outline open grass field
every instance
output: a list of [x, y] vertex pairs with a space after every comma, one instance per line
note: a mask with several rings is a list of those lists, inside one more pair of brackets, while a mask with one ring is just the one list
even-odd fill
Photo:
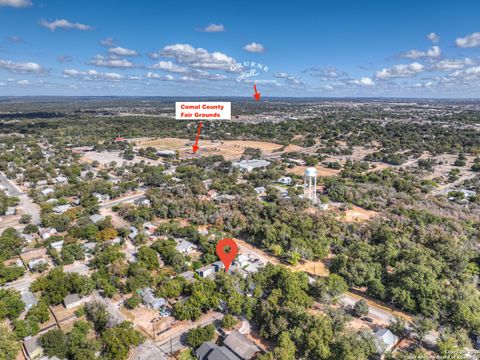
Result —
[[[246, 148], [251, 148], [260, 149], [262, 153], [267, 155], [280, 150], [282, 145], [269, 142], [245, 140], [199, 140], [199, 151], [194, 155], [191, 148], [193, 142], [187, 139], [171, 138], [147, 139], [143, 138], [141, 139], [133, 140], [138, 148], [153, 147], [159, 150], [171, 150], [178, 151], [181, 158], [190, 158], [215, 155], [223, 155], [226, 160], [236, 160], [241, 157]], [[282, 152], [296, 151], [301, 150], [300, 146], [290, 145]]]

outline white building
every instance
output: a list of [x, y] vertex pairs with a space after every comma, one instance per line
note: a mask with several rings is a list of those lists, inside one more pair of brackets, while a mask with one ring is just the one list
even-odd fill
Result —
[[288, 176], [284, 176], [286, 177], [281, 177], [281, 178], [277, 180], [277, 184], [278, 183], [289, 186], [292, 185], [292, 178]]
[[254, 170], [252, 169], [263, 168], [269, 166], [271, 163], [269, 161], [258, 159], [254, 159], [250, 160], [244, 160], [236, 162], [233, 162], [231, 166], [236, 167], [243, 171], [247, 171], [248, 172]]

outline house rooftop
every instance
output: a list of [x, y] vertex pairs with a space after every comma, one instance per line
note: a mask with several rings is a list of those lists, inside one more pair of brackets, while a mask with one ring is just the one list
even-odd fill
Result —
[[65, 297], [64, 300], [64, 304], [67, 308], [67, 306], [75, 303], [81, 300], [81, 299], [77, 293], [73, 293], [75, 294], [70, 294]]
[[258, 352], [262, 350], [244, 335], [237, 331], [233, 331], [224, 339], [224, 345], [226, 346], [233, 352], [241, 359], [246, 360], [250, 359]]

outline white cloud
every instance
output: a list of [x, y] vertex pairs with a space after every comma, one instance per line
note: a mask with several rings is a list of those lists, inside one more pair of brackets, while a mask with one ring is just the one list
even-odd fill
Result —
[[0, 7], [8, 7], [21, 8], [30, 7], [32, 6], [32, 2], [29, 0], [0, 0]]
[[363, 77], [359, 80], [354, 80], [353, 83], [356, 84], [366, 86], [374, 86], [375, 84], [375, 83], [371, 78], [367, 77]]
[[405, 53], [401, 54], [402, 57], [413, 59], [413, 60], [421, 58], [427, 58], [425, 57], [432, 58], [437, 58], [441, 55], [441, 51], [440, 47], [436, 46], [433, 46], [430, 48], [425, 52], [420, 51], [416, 50], [411, 50]]
[[118, 73], [108, 72], [99, 72], [95, 70], [80, 71], [75, 69], [66, 69], [63, 71], [64, 77], [70, 78], [74, 77], [81, 78], [86, 81], [99, 80], [118, 81], [123, 79], [124, 77]]
[[440, 40], [440, 36], [434, 32], [432, 32], [427, 35], [427, 39], [434, 43], [438, 43]]
[[102, 67], [119, 68], [132, 68], [136, 66], [135, 64], [128, 60], [109, 57], [105, 57], [101, 55], [97, 55], [88, 63], [91, 65]]
[[188, 66], [192, 68], [203, 69], [212, 69], [230, 71], [232, 66], [236, 63], [235, 59], [219, 52], [215, 52], [211, 53], [205, 49], [201, 48], [195, 48], [188, 44], [172, 44], [164, 47], [161, 51], [149, 55], [152, 58], [157, 58], [161, 57], [174, 58], [177, 63]]
[[380, 71], [377, 71], [376, 76], [377, 78], [382, 79], [392, 78], [399, 77], [406, 77], [414, 75], [423, 71], [425, 67], [417, 62], [409, 64], [403, 64], [395, 65], [391, 68], [385, 68]]
[[151, 66], [152, 69], [160, 70], [168, 72], [177, 73], [184, 73], [188, 72], [188, 69], [184, 67], [177, 65], [170, 61], [161, 61]]
[[210, 23], [209, 25], [202, 29], [200, 31], [212, 33], [220, 32], [224, 32], [225, 30], [224, 25], [222, 24], [216, 24]]
[[22, 86], [26, 86], [31, 85], [31, 82], [27, 80], [21, 80], [17, 81], [17, 84]]
[[195, 78], [190, 76], [183, 76], [179, 78], [180, 81], [189, 82], [194, 82], [199, 80]]
[[463, 38], [457, 38], [456, 41], [456, 46], [459, 47], [464, 48], [468, 48], [479, 47], [480, 45], [480, 32], [477, 32], [470, 34]]
[[305, 85], [298, 77], [290, 75], [284, 72], [280, 72], [278, 73], [274, 73], [273, 77], [281, 79], [285, 79], [285, 84], [293, 86], [301, 86]]
[[434, 63], [433, 69], [435, 70], [439, 70], [444, 71], [461, 69], [469, 65], [473, 65], [474, 63], [470, 58], [467, 58], [463, 59], [445, 59], [440, 61], [435, 64]]
[[15, 62], [3, 60], [0, 60], [0, 69], [5, 69], [13, 73], [41, 73], [45, 72], [45, 69], [40, 65], [36, 63], [32, 62]]
[[0, 86], [6, 86], [6, 83], [4, 82], [0, 82]]
[[115, 46], [115, 42], [113, 38], [112, 37], [108, 37], [106, 38], [101, 40], [100, 43], [102, 46], [111, 47]]
[[49, 22], [43, 19], [42, 21], [41, 19], [40, 25], [48, 29], [53, 32], [57, 29], [75, 29], [83, 31], [91, 29], [92, 28], [88, 25], [83, 24], [79, 23], [73, 23], [65, 19], [58, 19], [51, 22]]
[[171, 75], [170, 74], [166, 75], [162, 75], [150, 72], [148, 72], [145, 76], [146, 78], [151, 79], [159, 80], [164, 81], [172, 81], [176, 79]]
[[121, 47], [117, 46], [119, 47], [116, 47], [108, 49], [108, 51], [111, 55], [112, 54], [120, 56], [138, 56], [138, 53], [134, 50], [132, 50]]
[[340, 78], [347, 78], [349, 77], [348, 73], [345, 72], [336, 68], [337, 67], [311, 67], [313, 68], [306, 69], [304, 72], [308, 73], [310, 76], [319, 78], [323, 81]]
[[264, 46], [262, 44], [254, 42], [251, 43], [246, 45], [242, 48], [242, 49], [248, 52], [257, 53], [263, 53], [265, 50]]

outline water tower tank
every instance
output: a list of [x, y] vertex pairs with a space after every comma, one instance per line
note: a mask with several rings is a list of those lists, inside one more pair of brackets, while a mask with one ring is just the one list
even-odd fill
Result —
[[305, 172], [305, 176], [310, 177], [317, 177], [318, 172], [316, 168], [312, 167], [307, 167], [309, 168], [306, 168]]

